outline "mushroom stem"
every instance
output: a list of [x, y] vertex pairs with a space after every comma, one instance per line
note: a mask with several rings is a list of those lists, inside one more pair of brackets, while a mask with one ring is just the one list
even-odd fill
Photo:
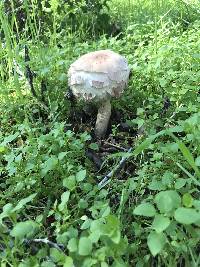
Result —
[[99, 107], [96, 121], [95, 128], [95, 134], [97, 137], [98, 138], [104, 137], [104, 136], [106, 133], [107, 129], [111, 114], [111, 109], [110, 98], [109, 100], [105, 100], [100, 103], [100, 107]]

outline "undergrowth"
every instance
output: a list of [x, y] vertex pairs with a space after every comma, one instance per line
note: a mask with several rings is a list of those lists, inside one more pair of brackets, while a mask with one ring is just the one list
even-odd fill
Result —
[[[17, 7], [16, 1], [9, 1], [14, 5], [8, 6], [2, 1], [0, 15], [1, 22], [0, 111], [0, 251], [1, 266], [63, 266], [67, 267], [112, 266], [182, 266], [195, 267], [200, 266], [199, 248], [200, 238], [200, 196], [199, 192], [200, 180], [200, 94], [200, 55], [199, 4], [195, 1], [155, 1], [154, 5], [149, 1], [95, 1], [94, 14], [87, 10], [89, 1], [82, 1], [77, 5], [65, 5], [65, 11], [72, 14], [74, 26], [65, 17], [63, 12], [58, 12], [62, 6], [55, 0], [48, 5], [44, 0], [39, 12], [47, 12], [40, 29], [38, 13], [36, 13], [37, 1], [31, 1], [32, 9], [27, 13], [27, 2]], [[128, 87], [120, 99], [112, 101], [113, 112], [122, 114], [118, 122], [117, 116], [113, 118], [109, 136], [113, 146], [122, 149], [115, 153], [101, 154], [101, 167], [97, 169], [87, 152], [100, 154], [102, 147], [93, 137], [94, 120], [91, 114], [84, 112], [84, 103], [77, 103], [76, 108], [64, 96], [67, 90], [67, 70], [70, 64], [82, 54], [99, 49], [111, 49], [126, 56], [132, 71]], [[124, 155], [126, 162], [101, 189], [98, 184], [110, 171], [114, 170]], [[107, 16], [111, 28], [102, 30], [95, 24], [103, 17], [98, 17], [98, 12]], [[82, 9], [84, 17], [94, 15], [93, 27], [86, 31], [87, 25], [81, 15], [76, 22], [76, 18]], [[19, 10], [24, 12], [28, 19], [19, 21]], [[60, 22], [65, 22], [68, 28], [60, 28]], [[18, 33], [18, 27], [24, 27], [24, 31]], [[129, 128], [126, 132], [122, 125]]]

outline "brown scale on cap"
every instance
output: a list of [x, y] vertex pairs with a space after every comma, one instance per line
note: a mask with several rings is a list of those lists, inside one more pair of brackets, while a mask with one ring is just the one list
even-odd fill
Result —
[[99, 81], [92, 81], [92, 86], [96, 87], [94, 88], [99, 88], [99, 89], [103, 88], [104, 83]]
[[126, 59], [122, 56], [110, 50], [101, 50], [99, 51], [91, 52], [82, 56], [71, 65], [68, 72], [68, 82], [71, 89], [74, 95], [78, 98], [83, 99], [86, 101], [91, 101], [93, 100], [100, 103], [95, 128], [95, 132], [97, 137], [99, 138], [103, 137], [106, 132], [111, 113], [111, 109], [110, 100], [111, 97], [119, 97], [122, 93], [128, 82], [130, 70]]

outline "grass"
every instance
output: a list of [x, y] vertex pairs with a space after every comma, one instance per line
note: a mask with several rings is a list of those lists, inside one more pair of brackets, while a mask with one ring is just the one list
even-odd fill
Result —
[[[0, 252], [1, 266], [102, 266], [193, 266], [197, 267], [200, 263], [199, 250], [200, 203], [199, 199], [200, 157], [199, 137], [200, 133], [200, 98], [199, 93], [200, 77], [199, 72], [200, 58], [199, 1], [155, 1], [143, 0], [139, 1], [117, 0], [109, 1], [109, 10], [104, 6], [100, 13], [96, 0], [92, 11], [82, 2], [75, 6], [62, 5], [57, 1], [44, 2], [43, 8], [38, 1], [24, 1], [23, 5], [13, 0], [9, 8], [7, 1], [0, 3], [1, 60], [0, 73], [0, 208]], [[75, 117], [70, 102], [63, 97], [67, 87], [67, 70], [70, 64], [82, 54], [99, 49], [111, 49], [124, 55], [128, 61], [133, 73], [126, 90], [120, 99], [112, 101], [113, 113], [111, 120], [110, 139], [105, 140], [111, 147], [103, 141], [100, 145], [93, 137], [94, 120], [90, 113], [84, 113], [84, 103], [77, 103]], [[106, 175], [118, 165], [123, 155], [127, 157], [126, 163], [122, 167], [103, 188], [99, 189], [98, 184]], [[96, 166], [91, 154], [100, 161], [101, 168]], [[121, 31], [119, 35], [113, 30], [116, 26]], [[25, 61], [25, 47], [28, 47], [28, 54]], [[92, 21], [92, 28], [88, 27], [87, 21]], [[26, 20], [19, 20], [19, 12], [21, 17], [26, 16]], [[111, 28], [98, 23], [99, 19]], [[36, 93], [36, 98], [31, 91], [31, 85]], [[123, 151], [131, 147], [130, 154]]]

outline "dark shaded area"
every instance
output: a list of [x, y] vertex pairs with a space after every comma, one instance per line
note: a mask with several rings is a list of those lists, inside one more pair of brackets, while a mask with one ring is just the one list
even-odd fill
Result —
[[39, 98], [38, 97], [35, 90], [33, 83], [33, 79], [35, 76], [34, 72], [31, 69], [29, 65], [30, 59], [28, 46], [26, 44], [25, 46], [25, 55], [24, 59], [26, 64], [26, 71], [25, 75], [28, 80], [31, 90], [32, 94], [35, 98]]

